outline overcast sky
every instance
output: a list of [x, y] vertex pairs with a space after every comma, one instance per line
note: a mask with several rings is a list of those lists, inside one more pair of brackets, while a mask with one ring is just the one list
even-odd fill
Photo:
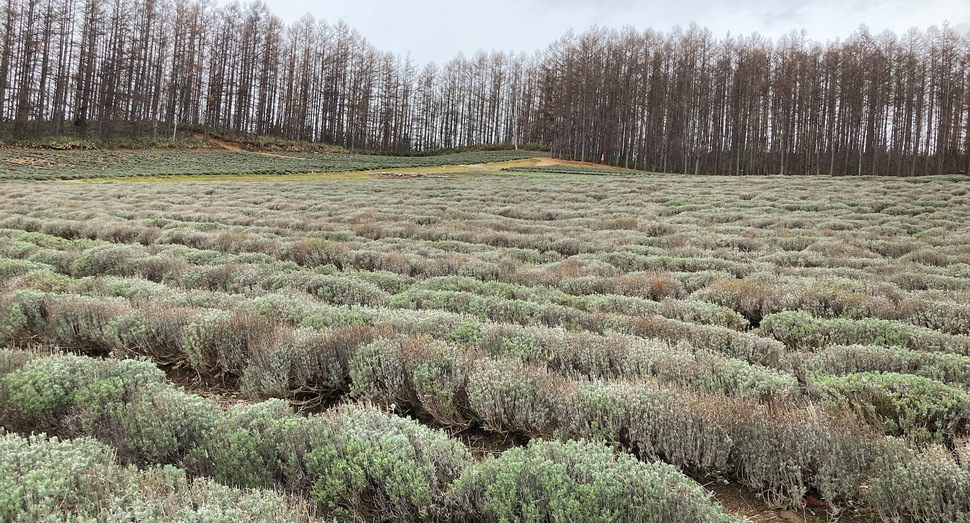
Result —
[[970, 32], [970, 0], [744, 0], [731, 2], [723, 0], [594, 0], [498, 0], [467, 2], [448, 0], [264, 0], [271, 10], [289, 23], [310, 12], [315, 18], [333, 22], [342, 19], [356, 29], [381, 51], [390, 51], [403, 56], [409, 53], [420, 65], [432, 61], [443, 64], [461, 52], [469, 57], [481, 49], [532, 53], [546, 47], [571, 29], [581, 32], [594, 26], [617, 28], [629, 26], [639, 29], [650, 27], [666, 32], [678, 25], [686, 28], [692, 21], [711, 30], [714, 36], [761, 34], [775, 39], [794, 30], [805, 29], [809, 38], [821, 41], [847, 37], [863, 23], [874, 33], [889, 29], [900, 34], [913, 27], [923, 30], [932, 25], [948, 24], [962, 33]]

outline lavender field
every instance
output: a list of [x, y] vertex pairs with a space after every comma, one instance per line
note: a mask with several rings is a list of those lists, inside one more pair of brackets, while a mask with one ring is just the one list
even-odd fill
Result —
[[23, 471], [34, 470], [21, 498], [0, 496], [0, 520], [148, 515], [164, 520], [192, 520], [191, 507], [203, 507], [218, 521], [738, 521], [746, 515], [711, 498], [710, 484], [739, 484], [773, 507], [862, 520], [970, 521], [970, 186], [966, 177], [707, 177], [538, 168], [437, 178], [129, 184], [0, 182], [0, 348], [0, 452], [5, 454], [0, 492]]

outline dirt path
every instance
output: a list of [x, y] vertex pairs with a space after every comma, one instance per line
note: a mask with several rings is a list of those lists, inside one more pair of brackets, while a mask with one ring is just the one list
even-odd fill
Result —
[[561, 159], [549, 157], [539, 157], [536, 166], [540, 167], [551, 166], [571, 166], [589, 168], [594, 168], [616, 170], [626, 170], [635, 171], [633, 169], [593, 162], [585, 162]]
[[[305, 158], [297, 157], [265, 152], [248, 151], [244, 149], [239, 145], [235, 143], [211, 137], [207, 140], [225, 150], [236, 152], [242, 152], [259, 155], [278, 158], [300, 160], [308, 160]], [[205, 136], [200, 133], [196, 133], [192, 136], [199, 140], [204, 140]]]
[[716, 483], [704, 484], [705, 488], [713, 492], [714, 499], [724, 507], [726, 511], [738, 517], [745, 518], [748, 523], [827, 523], [831, 522], [848, 523], [874, 523], [878, 521], [877, 517], [873, 515], [862, 514], [847, 510], [840, 513], [833, 511], [822, 502], [810, 496], [806, 500], [806, 506], [800, 510], [788, 510], [769, 507], [755, 492], [737, 483], [726, 484]]

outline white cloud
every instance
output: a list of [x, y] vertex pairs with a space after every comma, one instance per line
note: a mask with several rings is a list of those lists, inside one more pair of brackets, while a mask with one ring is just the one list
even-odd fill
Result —
[[884, 0], [873, 2], [862, 0], [745, 0], [730, 2], [719, 0], [696, 0], [636, 2], [632, 0], [496, 0], [489, 2], [459, 3], [443, 0], [412, 0], [408, 2], [389, 2], [385, 0], [356, 0], [352, 2], [325, 2], [302, 0], [265, 0], [270, 9], [291, 22], [309, 11], [317, 18], [333, 22], [342, 19], [359, 31], [379, 49], [405, 55], [409, 50], [418, 64], [433, 60], [442, 63], [462, 52], [467, 56], [480, 49], [531, 53], [543, 49], [571, 29], [581, 32], [593, 26], [618, 28], [629, 26], [667, 31], [676, 26], [686, 27], [692, 22], [710, 29], [714, 36], [760, 34], [775, 39], [796, 30], [805, 29], [809, 38], [821, 41], [847, 38], [863, 23], [874, 33], [889, 29], [901, 34], [913, 26], [923, 30], [932, 25], [941, 25], [947, 21], [957, 30], [970, 31], [970, 3], [965, 0]]

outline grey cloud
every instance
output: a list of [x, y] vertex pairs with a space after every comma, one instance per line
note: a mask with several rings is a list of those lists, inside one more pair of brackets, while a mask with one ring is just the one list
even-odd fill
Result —
[[790, 25], [801, 18], [805, 11], [805, 7], [803, 3], [798, 2], [787, 6], [783, 3], [762, 14], [762, 18], [766, 24], [772, 25], [781, 24], [786, 24]]
[[[551, 8], [600, 8], [606, 11], [633, 9], [636, 3], [632, 0], [539, 0], [535, 2], [544, 7]], [[642, 7], [642, 4], [637, 7]]]

